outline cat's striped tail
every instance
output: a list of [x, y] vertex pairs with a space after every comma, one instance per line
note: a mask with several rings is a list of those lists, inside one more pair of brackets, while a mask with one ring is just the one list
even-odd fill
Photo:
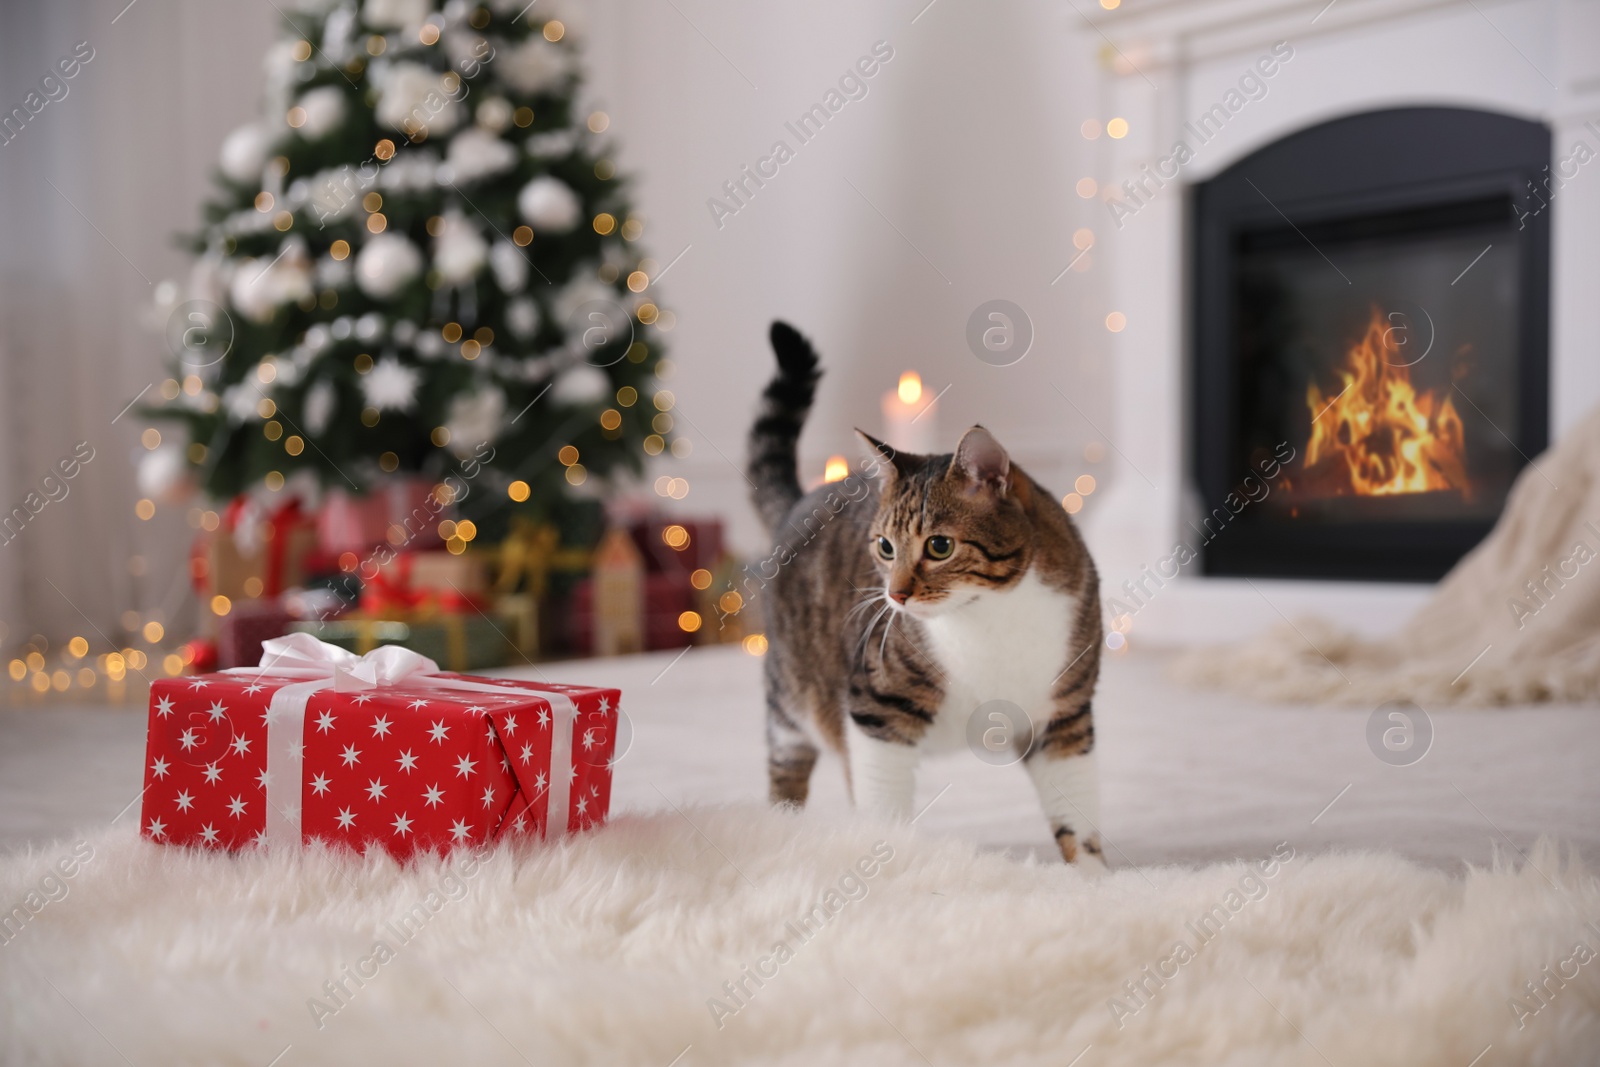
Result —
[[819, 361], [811, 345], [798, 331], [782, 321], [773, 321], [769, 337], [778, 362], [778, 372], [764, 390], [757, 417], [749, 436], [747, 471], [753, 486], [752, 499], [767, 529], [774, 532], [803, 492], [797, 474], [797, 441], [820, 379]]

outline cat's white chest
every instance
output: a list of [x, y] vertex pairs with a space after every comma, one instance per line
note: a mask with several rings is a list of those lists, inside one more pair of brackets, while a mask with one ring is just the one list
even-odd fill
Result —
[[943, 750], [965, 745], [967, 722], [978, 706], [992, 700], [1006, 700], [1021, 707], [1039, 729], [1049, 720], [1053, 685], [1072, 657], [1068, 647], [1079, 607], [1077, 598], [1047, 586], [1032, 569], [1018, 584], [1005, 591], [981, 591], [973, 601], [920, 623], [933, 646], [930, 650], [944, 673], [945, 699], [923, 746]]

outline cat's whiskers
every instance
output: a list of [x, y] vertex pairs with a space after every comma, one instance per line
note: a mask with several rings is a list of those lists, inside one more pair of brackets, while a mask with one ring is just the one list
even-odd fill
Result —
[[893, 605], [886, 599], [884, 605], [868, 624], [862, 636], [856, 652], [856, 658], [862, 657], [870, 637], [878, 622], [883, 619]]
[[872, 606], [874, 603], [884, 599], [884, 593], [880, 590], [874, 590], [867, 593], [859, 603], [848, 611], [845, 617], [847, 620], [856, 613]]

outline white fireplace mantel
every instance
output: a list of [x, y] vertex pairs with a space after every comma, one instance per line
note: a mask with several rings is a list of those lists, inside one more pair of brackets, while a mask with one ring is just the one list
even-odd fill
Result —
[[[1109, 272], [1109, 308], [1124, 313], [1128, 324], [1112, 341], [1115, 427], [1103, 426], [1114, 444], [1115, 479], [1084, 525], [1108, 596], [1171, 554], [1189, 518], [1221, 502], [1197, 500], [1186, 466], [1185, 185], [1204, 180], [1273, 140], [1340, 116], [1399, 106], [1465, 106], [1548, 123], [1557, 160], [1581, 140], [1600, 153], [1600, 136], [1584, 124], [1600, 119], [1600, 4], [1590, 0], [1160, 0], [1126, 0], [1079, 22], [1079, 45], [1101, 68], [1101, 119], [1120, 115], [1130, 126], [1124, 139], [1101, 138], [1096, 176], [1107, 209], [1095, 250]], [[1150, 595], [1133, 619], [1132, 640], [1187, 643], [1236, 639], [1298, 614], [1317, 613], [1371, 634], [1389, 630], [1426, 596], [1430, 586], [1202, 578], [1195, 563]], [[1555, 438], [1600, 403], [1600, 160], [1586, 166], [1552, 200], [1551, 427]], [[1130, 214], [1113, 210], [1112, 192], [1171, 154], [1187, 123], [1217, 104], [1279, 41], [1293, 56], [1265, 66], [1274, 73], [1181, 170]]]

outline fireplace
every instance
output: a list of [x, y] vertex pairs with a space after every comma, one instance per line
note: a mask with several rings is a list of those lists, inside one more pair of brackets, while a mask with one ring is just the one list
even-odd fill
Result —
[[1315, 126], [1268, 145], [1193, 188], [1189, 208], [1189, 452], [1196, 498], [1186, 510], [1206, 575], [1413, 581], [1438, 579], [1491, 529], [1517, 472], [1548, 443], [1549, 215], [1537, 193], [1552, 155], [1548, 127], [1498, 114], [1458, 108], [1404, 108], [1364, 113]]

